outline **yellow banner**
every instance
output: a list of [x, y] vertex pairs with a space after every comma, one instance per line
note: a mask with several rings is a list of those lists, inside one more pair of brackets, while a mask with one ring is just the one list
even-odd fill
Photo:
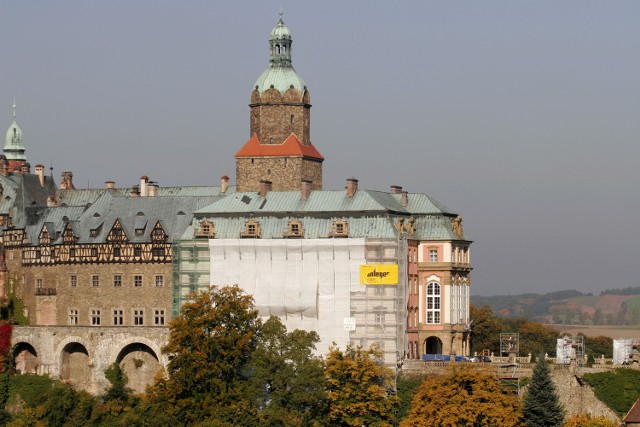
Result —
[[360, 283], [366, 285], [397, 285], [398, 281], [398, 264], [368, 264], [360, 266]]

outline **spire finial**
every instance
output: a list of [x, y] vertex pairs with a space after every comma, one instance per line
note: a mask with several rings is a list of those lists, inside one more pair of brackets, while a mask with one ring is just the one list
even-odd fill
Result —
[[13, 104], [13, 117], [15, 121], [16, 115], [16, 102], [15, 97], [14, 95]]
[[283, 22], [283, 9], [282, 4], [280, 5], [279, 14], [280, 22]]

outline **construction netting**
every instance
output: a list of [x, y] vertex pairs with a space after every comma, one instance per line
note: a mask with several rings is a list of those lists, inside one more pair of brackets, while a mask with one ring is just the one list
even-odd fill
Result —
[[[382, 349], [385, 363], [395, 365], [399, 356], [404, 353], [406, 308], [405, 290], [406, 286], [406, 241], [372, 240], [353, 238], [330, 239], [209, 239], [209, 277], [212, 284], [221, 286], [237, 284], [254, 298], [256, 307], [264, 318], [274, 315], [279, 317], [289, 330], [300, 329], [317, 331], [320, 337], [316, 352], [323, 355], [333, 343], [344, 349], [348, 343], [368, 347], [374, 344]], [[365, 264], [398, 264], [398, 283], [387, 285], [362, 285], [360, 279], [360, 267]]]

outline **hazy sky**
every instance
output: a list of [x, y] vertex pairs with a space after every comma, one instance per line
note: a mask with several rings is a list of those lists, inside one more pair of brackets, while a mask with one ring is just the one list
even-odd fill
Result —
[[[593, 293], [608, 288], [640, 285], [640, 230], [637, 219], [640, 209], [640, 1], [504, 1], [409, 1], [283, 1], [285, 22], [293, 35], [293, 64], [308, 84], [312, 101], [312, 141], [324, 156], [324, 184], [327, 189], [344, 188], [346, 177], [357, 177], [364, 188], [387, 191], [394, 183], [411, 192], [425, 192], [463, 215], [465, 232], [472, 240], [472, 294], [539, 292], [572, 288]], [[53, 164], [56, 182], [64, 170], [73, 170], [76, 187], [99, 186], [109, 179], [129, 188], [144, 173], [162, 186], [219, 184], [220, 175], [236, 176], [233, 155], [249, 137], [249, 98], [256, 79], [268, 64], [268, 36], [277, 21], [280, 1], [64, 1], [5, 1], [0, 31], [3, 59], [0, 69], [0, 124], [8, 129], [14, 95], [30, 164]]]

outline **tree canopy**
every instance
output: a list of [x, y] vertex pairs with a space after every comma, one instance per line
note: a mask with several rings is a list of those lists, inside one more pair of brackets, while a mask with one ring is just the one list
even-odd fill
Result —
[[522, 426], [522, 414], [517, 396], [506, 393], [502, 390], [500, 380], [492, 371], [488, 371], [469, 364], [452, 365], [445, 375], [428, 377], [422, 384], [413, 399], [410, 415], [401, 423], [402, 427], [460, 426], [477, 427], [509, 427]]
[[549, 366], [544, 357], [540, 357], [534, 369], [530, 384], [524, 398], [523, 412], [526, 422], [526, 427], [558, 427], [562, 426], [564, 417], [564, 411], [561, 405], [554, 385], [552, 381], [551, 374]]

